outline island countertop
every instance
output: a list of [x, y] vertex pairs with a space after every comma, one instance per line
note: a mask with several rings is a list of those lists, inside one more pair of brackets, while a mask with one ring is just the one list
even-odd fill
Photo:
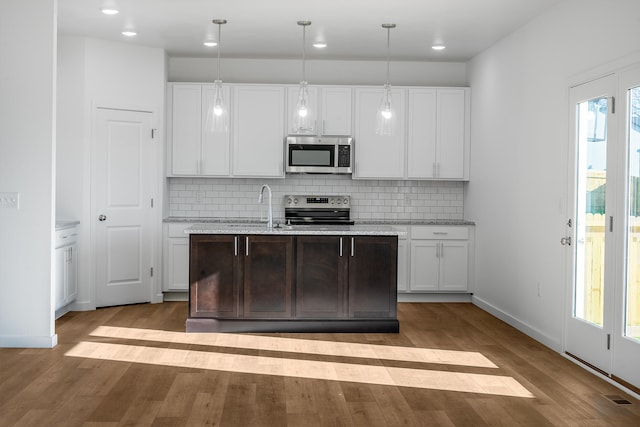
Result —
[[270, 229], [263, 223], [258, 224], [252, 223], [197, 223], [185, 229], [185, 234], [257, 234], [280, 235], [347, 235], [351, 236], [355, 235], [368, 236], [406, 236], [406, 231], [396, 229], [395, 227], [388, 225], [293, 225], [283, 225], [275, 226]]

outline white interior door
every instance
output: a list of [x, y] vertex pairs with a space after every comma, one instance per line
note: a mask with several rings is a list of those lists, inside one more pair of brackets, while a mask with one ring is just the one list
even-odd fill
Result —
[[93, 166], [92, 171], [92, 204], [96, 282], [96, 307], [145, 302], [151, 301], [151, 188], [153, 149], [152, 144], [152, 114], [148, 112], [96, 108], [96, 112]]
[[620, 171], [625, 176], [620, 185], [625, 191], [619, 193], [624, 205], [624, 211], [620, 214], [623, 240], [619, 253], [624, 254], [615, 259], [621, 263], [617, 266], [620, 273], [616, 278], [615, 300], [614, 345], [612, 375], [640, 388], [640, 370], [637, 365], [640, 360], [640, 68], [623, 74], [621, 78], [620, 115], [621, 123], [625, 123], [625, 131], [620, 133], [624, 141], [624, 149], [619, 157]]
[[613, 237], [612, 221], [615, 198], [615, 154], [615, 122], [612, 115], [612, 98], [616, 89], [615, 76], [608, 76], [570, 89], [572, 152], [570, 156], [569, 210], [568, 235], [562, 242], [571, 248], [569, 266], [571, 288], [566, 326], [565, 351], [570, 354], [607, 373], [611, 373], [611, 335], [613, 331], [612, 305], [614, 269], [613, 263], [615, 247]]

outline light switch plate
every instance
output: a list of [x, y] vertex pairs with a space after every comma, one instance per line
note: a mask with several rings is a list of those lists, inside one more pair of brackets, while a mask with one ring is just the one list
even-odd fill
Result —
[[0, 208], [6, 208], [19, 209], [19, 192], [2, 192], [0, 195]]

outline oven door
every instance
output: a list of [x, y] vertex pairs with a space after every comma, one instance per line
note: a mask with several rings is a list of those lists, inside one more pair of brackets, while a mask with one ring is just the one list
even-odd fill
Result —
[[287, 161], [286, 172], [319, 173], [334, 173], [336, 162], [336, 146], [332, 144], [287, 144]]

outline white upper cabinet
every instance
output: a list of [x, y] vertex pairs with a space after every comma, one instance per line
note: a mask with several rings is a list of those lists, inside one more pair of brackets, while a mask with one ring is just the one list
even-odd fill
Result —
[[308, 86], [310, 112], [309, 125], [300, 129], [296, 124], [295, 118], [299, 87], [294, 85], [287, 88], [288, 94], [287, 133], [291, 135], [322, 135], [339, 136], [352, 135], [352, 90], [348, 87], [316, 86]]
[[233, 165], [232, 176], [261, 177], [284, 177], [285, 95], [285, 88], [280, 86], [264, 85], [235, 85], [233, 89]]
[[[229, 131], [213, 132], [207, 124], [207, 113], [213, 97], [213, 84], [171, 84], [168, 89], [168, 120], [170, 140], [170, 159], [169, 170], [171, 176], [228, 176], [230, 172], [230, 142]], [[225, 99], [228, 106], [230, 101], [230, 90], [225, 85], [224, 90]]]
[[389, 136], [376, 134], [376, 117], [384, 92], [383, 87], [360, 87], [355, 89], [355, 167], [354, 178], [377, 179], [403, 179], [405, 175], [405, 89], [392, 89], [392, 106], [395, 116], [394, 134]]
[[407, 179], [418, 179], [465, 180], [469, 180], [469, 144], [470, 140], [469, 113], [469, 88], [409, 88], [408, 100]]

